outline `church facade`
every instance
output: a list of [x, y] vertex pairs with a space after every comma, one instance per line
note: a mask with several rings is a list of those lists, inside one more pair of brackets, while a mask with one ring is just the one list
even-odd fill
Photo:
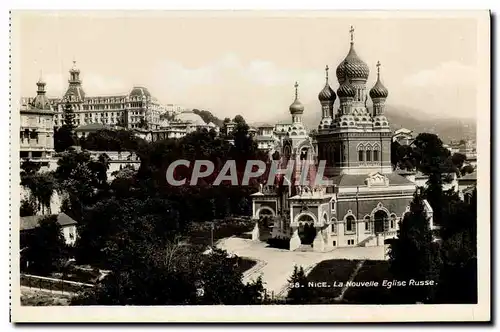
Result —
[[[291, 251], [305, 246], [321, 252], [333, 250], [339, 247], [362, 246], [382, 246], [387, 240], [396, 236], [399, 222], [409, 210], [409, 205], [417, 188], [414, 182], [392, 171], [391, 150], [392, 133], [384, 111], [388, 90], [381, 82], [380, 65], [377, 61], [377, 81], [370, 90], [366, 85], [370, 71], [368, 65], [356, 54], [352, 27], [350, 48], [346, 57], [337, 67], [336, 74], [339, 86], [336, 93], [330, 86], [327, 65], [325, 86], [318, 95], [322, 115], [317, 134], [314, 139], [309, 136], [302, 122], [304, 107], [299, 100], [297, 82], [295, 86], [295, 99], [289, 108], [292, 119], [292, 128], [276, 149], [280, 153], [282, 165], [294, 159], [294, 170], [290, 178], [285, 177], [280, 185], [265, 186], [252, 196], [253, 219], [267, 218], [273, 220], [271, 236], [275, 238], [288, 239]], [[304, 162], [313, 166], [307, 171], [314, 175], [320, 162], [325, 164], [324, 177], [329, 181], [329, 185], [295, 185], [295, 180], [302, 176]], [[259, 229], [257, 222], [252, 237], [257, 240]], [[338, 107], [333, 107], [338, 97]]]

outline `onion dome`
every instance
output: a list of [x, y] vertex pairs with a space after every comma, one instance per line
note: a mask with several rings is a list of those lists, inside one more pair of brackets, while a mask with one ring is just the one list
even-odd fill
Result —
[[301, 113], [304, 111], [304, 107], [302, 103], [299, 101], [298, 96], [298, 82], [296, 82], [294, 86], [295, 88], [295, 98], [294, 102], [290, 105], [289, 109], [290, 113], [294, 114], [297, 113]]
[[388, 94], [388, 90], [387, 89], [382, 83], [380, 79], [380, 67], [381, 65], [379, 61], [377, 63], [377, 80], [375, 84], [371, 90], [370, 90], [369, 94], [371, 98], [387, 98]]
[[342, 81], [342, 83], [339, 87], [337, 91], [337, 95], [341, 98], [354, 98], [356, 94], [356, 92], [354, 88], [351, 84], [350, 79], [349, 79], [346, 74]]
[[339, 82], [343, 81], [346, 74], [350, 79], [355, 79], [367, 80], [369, 75], [369, 67], [364, 61], [360, 59], [356, 52], [354, 48], [354, 44], [353, 39], [354, 28], [351, 26], [350, 32], [351, 36], [350, 50], [346, 57], [339, 65], [336, 70], [336, 75]]
[[318, 95], [318, 98], [320, 102], [329, 102], [332, 104], [336, 101], [336, 96], [334, 91], [330, 86], [328, 80], [328, 72], [329, 68], [327, 65], [325, 69], [326, 73], [326, 82], [324, 88], [322, 89]]

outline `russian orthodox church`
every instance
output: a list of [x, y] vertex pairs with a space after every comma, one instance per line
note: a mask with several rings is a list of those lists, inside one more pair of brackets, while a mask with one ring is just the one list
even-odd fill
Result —
[[[336, 93], [330, 86], [327, 65], [325, 86], [318, 95], [322, 115], [315, 140], [308, 136], [302, 121], [304, 107], [299, 99], [297, 82], [295, 86], [295, 99], [289, 108], [292, 119], [292, 129], [282, 141], [280, 164], [285, 165], [290, 160], [295, 161], [294, 170], [288, 178], [284, 176], [278, 185], [267, 185], [252, 196], [253, 219], [269, 218], [273, 219], [271, 237], [290, 240], [290, 251], [309, 245], [315, 251], [330, 251], [337, 247], [360, 246], [381, 246], [389, 239], [396, 236], [400, 221], [409, 210], [409, 206], [416, 189], [415, 183], [394, 172], [391, 163], [391, 131], [388, 120], [384, 114], [385, 102], [389, 94], [381, 79], [380, 70], [381, 64], [377, 62], [377, 81], [369, 91], [366, 85], [370, 71], [368, 65], [357, 55], [354, 45], [352, 26], [350, 48], [346, 57], [337, 67], [336, 74], [339, 85]], [[315, 185], [312, 180], [310, 185], [297, 185], [294, 180], [304, 175], [305, 169], [301, 166], [306, 162], [312, 164], [305, 177], [314, 177], [319, 161], [326, 162], [323, 176], [329, 181], [329, 185]], [[258, 239], [259, 228], [257, 222], [252, 237]], [[339, 107], [333, 107], [338, 97]], [[371, 108], [367, 102], [371, 98]]]

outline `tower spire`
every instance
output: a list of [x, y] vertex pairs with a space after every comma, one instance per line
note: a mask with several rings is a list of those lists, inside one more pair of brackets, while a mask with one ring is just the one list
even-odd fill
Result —
[[354, 31], [355, 31], [353, 26], [351, 24], [349, 32], [350, 34], [350, 42], [352, 46], [354, 43]]
[[42, 69], [40, 69], [39, 74], [39, 78], [38, 83], [43, 83], [43, 74]]
[[296, 81], [294, 85], [295, 89], [295, 99], [298, 100], [298, 89], [299, 85], [297, 81]]

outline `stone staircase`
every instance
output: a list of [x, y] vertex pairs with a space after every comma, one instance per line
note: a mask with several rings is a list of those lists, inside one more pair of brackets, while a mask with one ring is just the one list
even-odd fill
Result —
[[363, 247], [369, 247], [374, 246], [383, 245], [383, 239], [379, 236], [375, 235], [371, 235], [359, 243], [358, 242], [358, 246]]
[[302, 244], [295, 250], [293, 251], [300, 252], [312, 252], [313, 250], [313, 246], [311, 245], [306, 245]]

